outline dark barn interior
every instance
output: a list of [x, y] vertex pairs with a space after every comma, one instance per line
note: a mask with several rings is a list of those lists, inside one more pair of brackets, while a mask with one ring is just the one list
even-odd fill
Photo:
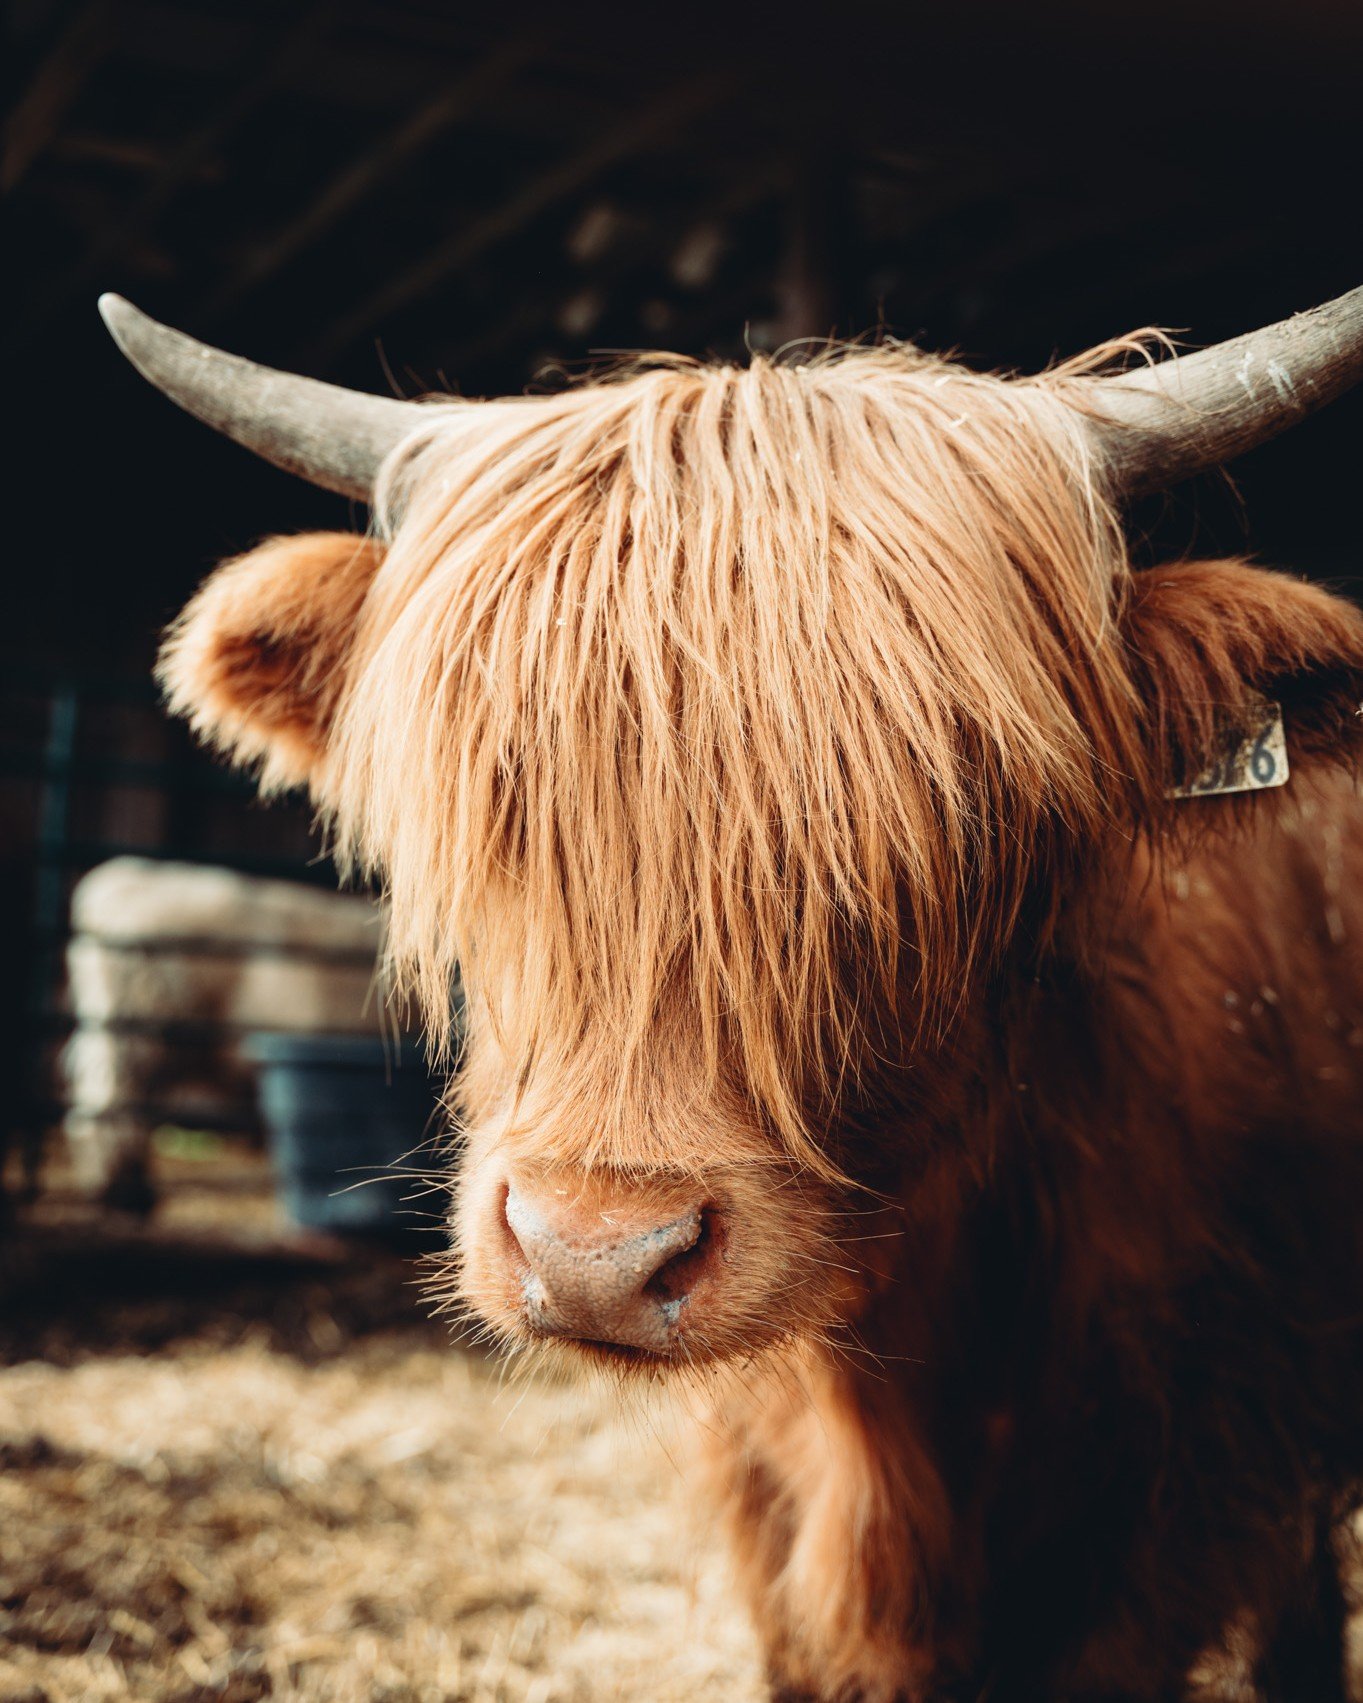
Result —
[[[10, 0], [3, 172], [7, 306], [0, 335], [8, 425], [7, 614], [0, 626], [0, 1465], [0, 1698], [439, 1700], [760, 1698], [766, 1694], [753, 1650], [716, 1575], [687, 1596], [671, 1571], [674, 1527], [656, 1466], [615, 1469], [593, 1413], [563, 1420], [551, 1395], [527, 1384], [509, 1421], [488, 1423], [493, 1376], [419, 1312], [406, 1263], [315, 1253], [275, 1239], [263, 1159], [243, 1184], [201, 1163], [166, 1236], [93, 1215], [40, 1218], [62, 1107], [56, 1057], [72, 1026], [63, 970], [73, 883], [122, 851], [334, 886], [336, 873], [300, 796], [263, 804], [161, 713], [151, 675], [159, 634], [214, 563], [271, 534], [366, 525], [365, 512], [277, 472], [178, 412], [121, 359], [94, 311], [106, 289], [207, 341], [267, 363], [384, 394], [550, 390], [629, 352], [662, 348], [734, 361], [799, 339], [899, 337], [996, 369], [1028, 371], [1140, 326], [1207, 344], [1322, 302], [1363, 281], [1363, 11], [1354, 0], [1055, 0], [934, 7], [861, 0], [829, 8], [468, 5], [429, 0]], [[1356, 510], [1363, 395], [1357, 392], [1219, 474], [1143, 503], [1131, 516], [1138, 560], [1239, 552], [1363, 595]]]
[[[6, 727], [0, 773], [5, 851], [6, 1122], [34, 1129], [50, 1111], [45, 1062], [61, 1025], [56, 967], [71, 877], [119, 847], [325, 879], [301, 804], [265, 811], [158, 716], [148, 674], [158, 630], [214, 561], [271, 532], [364, 522], [364, 516], [263, 466], [179, 416], [119, 359], [93, 312], [97, 292], [115, 288], [161, 318], [252, 357], [368, 389], [485, 394], [556, 384], [612, 352], [658, 347], [731, 358], [801, 337], [897, 334], [993, 367], [1030, 369], [1119, 331], [1154, 323], [1208, 342], [1330, 297], [1363, 277], [1363, 230], [1351, 211], [1363, 149], [1363, 13], [1342, 2], [932, 8], [855, 5], [800, 19], [768, 9], [482, 8], [415, 3], [291, 5], [18, 0], [10, 9], [11, 98], [4, 161], [10, 288], [3, 351], [10, 422], [9, 617], [3, 627]], [[1137, 516], [1150, 550], [1241, 549], [1334, 581], [1356, 577], [1353, 456], [1361, 405], [1354, 397], [1235, 468]]]

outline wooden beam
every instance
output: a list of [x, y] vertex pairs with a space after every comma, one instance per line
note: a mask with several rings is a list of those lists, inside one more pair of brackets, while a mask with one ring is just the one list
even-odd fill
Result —
[[[559, 303], [541, 290], [521, 296], [509, 310], [438, 356], [442, 375], [461, 387], [466, 370], [483, 368], [505, 356], [515, 356], [517, 343], [523, 345], [541, 332], [562, 344], [565, 334], [552, 329], [551, 316]], [[697, 202], [688, 215], [688, 228], [708, 219], [722, 228], [772, 198], [785, 186], [779, 160], [773, 157], [723, 186], [719, 194]], [[631, 276], [644, 258], [662, 259], [668, 249], [675, 247], [676, 231], [663, 234], [654, 229], [627, 244], [623, 251], [613, 249], [606, 260], [581, 276], [581, 287], [601, 290], [606, 313], [609, 309], [612, 292]], [[696, 317], [709, 302], [709, 291], [694, 295], [679, 286], [681, 321]], [[593, 353], [590, 337], [580, 350], [566, 352], [571, 360]], [[517, 361], [523, 366], [527, 354], [523, 346]]]
[[223, 144], [257, 108], [308, 59], [318, 38], [335, 18], [338, 8], [324, 0], [316, 0], [288, 29], [278, 34], [268, 33], [253, 48], [254, 67], [243, 79], [232, 78], [230, 93], [168, 159], [166, 165], [128, 215], [107, 237], [115, 248], [130, 223], [134, 229], [148, 230], [182, 187], [200, 172], [209, 156]]
[[232, 310], [241, 300], [317, 242], [371, 194], [433, 144], [458, 121], [501, 90], [535, 56], [542, 44], [538, 37], [526, 35], [502, 44], [391, 130], [387, 136], [364, 149], [330, 180], [306, 212], [248, 255], [241, 265], [207, 296], [193, 316], [197, 323], [211, 324]]
[[[108, 166], [141, 176], [163, 170], [168, 151], [167, 145], [125, 136], [106, 135], [94, 130], [68, 129], [56, 136], [50, 144], [51, 156], [64, 162]], [[200, 181], [220, 181], [224, 173], [211, 162], [205, 162], [197, 175]]]
[[38, 69], [3, 127], [3, 153], [0, 157], [0, 193], [11, 194], [59, 131], [62, 123], [104, 53], [111, 37], [112, 0], [90, 0], [81, 8]]
[[653, 145], [712, 104], [728, 81], [720, 73], [710, 73], [682, 82], [660, 98], [653, 98], [574, 154], [533, 179], [493, 209], [456, 230], [348, 312], [335, 319], [303, 354], [303, 365], [310, 370], [324, 370], [361, 335], [406, 306], [425, 297], [483, 252], [523, 230], [551, 207], [581, 190], [613, 165]]
[[827, 129], [816, 129], [800, 146], [794, 158], [789, 200], [787, 252], [776, 281], [778, 346], [797, 340], [827, 338], [835, 332], [844, 294], [842, 282], [846, 266], [847, 183], [840, 150]]
[[252, 46], [253, 72], [244, 78], [232, 77], [229, 93], [181, 145], [169, 152], [163, 164], [131, 208], [119, 206], [97, 225], [84, 255], [61, 285], [49, 294], [21, 329], [21, 341], [26, 341], [34, 331], [71, 307], [94, 288], [108, 287], [110, 271], [153, 227], [181, 189], [199, 177], [213, 153], [256, 108], [307, 59], [317, 37], [337, 16], [336, 0], [317, 0], [281, 35], [268, 34]]

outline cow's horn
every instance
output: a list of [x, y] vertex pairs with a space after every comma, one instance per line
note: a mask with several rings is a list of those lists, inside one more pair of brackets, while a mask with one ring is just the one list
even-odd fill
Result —
[[1288, 428], [1363, 379], [1363, 290], [1362, 286], [1325, 305], [1200, 351], [1095, 382], [1099, 417], [1095, 423], [1113, 494], [1132, 496], [1163, 489], [1207, 467], [1224, 463]]
[[99, 301], [100, 313], [120, 349], [144, 377], [185, 410], [275, 465], [328, 490], [367, 502], [372, 498], [377, 472], [386, 455], [426, 417], [421, 405], [358, 392], [261, 366], [211, 347], [153, 320], [117, 294], [104, 294]]

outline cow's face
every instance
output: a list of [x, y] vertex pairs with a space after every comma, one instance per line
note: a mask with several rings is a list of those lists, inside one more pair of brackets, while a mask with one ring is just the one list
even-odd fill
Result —
[[972, 376], [903, 351], [873, 351], [805, 369], [664, 367], [563, 397], [439, 414], [396, 471], [391, 548], [335, 538], [274, 544], [221, 571], [181, 619], [163, 664], [176, 704], [276, 781], [308, 779], [351, 853], [389, 881], [394, 957], [440, 1033], [458, 965], [468, 1000], [469, 1050], [458, 1093], [465, 1134], [456, 1225], [464, 1294], [494, 1330], [655, 1368], [731, 1357], [846, 1323], [884, 1270], [880, 1200], [961, 1139], [959, 1050], [982, 990], [1019, 944], [1035, 951], [1062, 896], [1115, 833], [1156, 822], [1171, 764], [1196, 755], [1214, 706], [1301, 666], [1305, 634], [1321, 657], [1345, 654], [1359, 636], [1318, 594], [1225, 566], [1210, 621], [1178, 570], [1134, 590], [1113, 516], [1092, 491], [1081, 420], [1056, 394]]

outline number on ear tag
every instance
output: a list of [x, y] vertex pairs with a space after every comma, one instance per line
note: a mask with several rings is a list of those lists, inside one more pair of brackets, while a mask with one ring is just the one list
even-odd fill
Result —
[[1245, 718], [1225, 727], [1222, 747], [1211, 763], [1186, 784], [1169, 789], [1168, 796], [1182, 798], [1201, 797], [1272, 788], [1285, 784], [1290, 775], [1281, 707], [1275, 702], [1260, 698], [1249, 707]]

